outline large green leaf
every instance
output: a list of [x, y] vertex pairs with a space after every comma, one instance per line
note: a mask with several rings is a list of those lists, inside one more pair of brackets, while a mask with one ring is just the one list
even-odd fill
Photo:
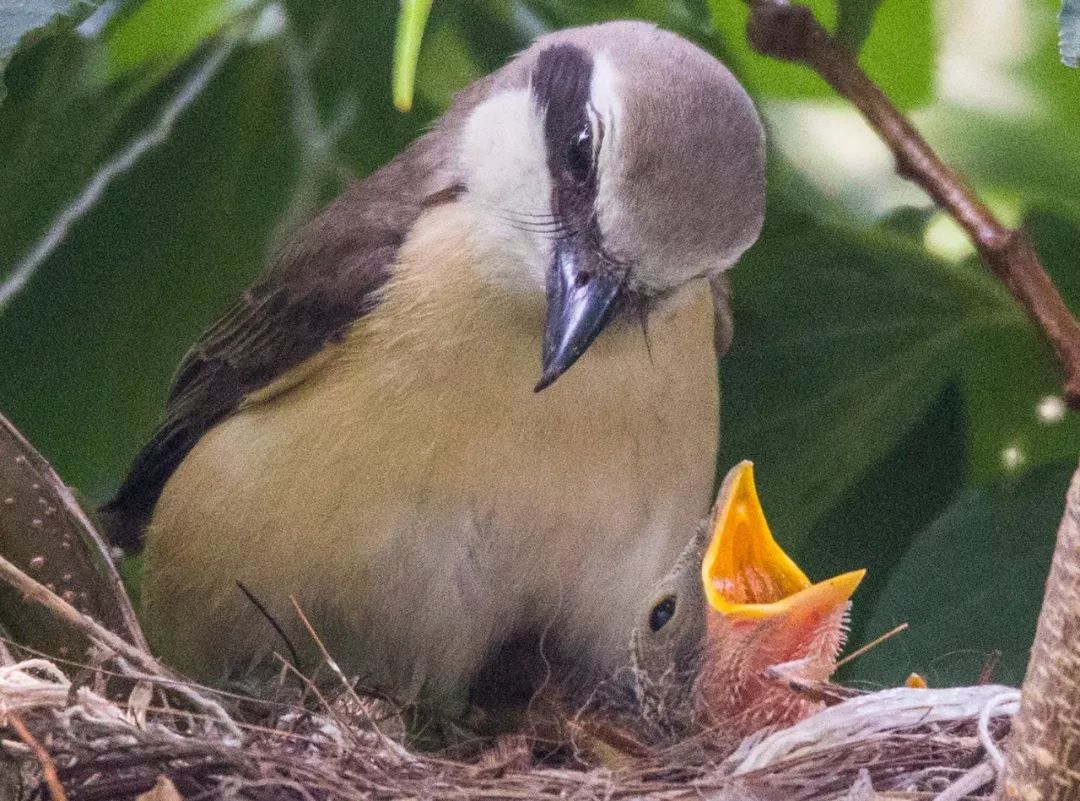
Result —
[[903, 555], [876, 605], [867, 629], [882, 632], [903, 621], [911, 628], [901, 636], [860, 658], [860, 671], [884, 683], [899, 683], [911, 670], [925, 674], [935, 686], [974, 682], [991, 652], [1001, 652], [994, 679], [1018, 684], [1023, 677], [1069, 479], [1076, 467], [1075, 459], [1048, 464], [1012, 479], [1004, 479], [988, 487], [966, 492], [939, 518], [922, 532]]
[[931, 258], [916, 240], [883, 229], [861, 232], [828, 228], [775, 204], [761, 240], [734, 271], [736, 338], [721, 368], [724, 397], [722, 466], [744, 457], [759, 462], [762, 487], [770, 494], [770, 514], [796, 547], [831, 508], [849, 494], [870, 468], [916, 426], [948, 382], [957, 382], [967, 430], [960, 447], [972, 457], [967, 468], [969, 479], [986, 482], [1027, 464], [1037, 464], [1072, 453], [1080, 437], [1080, 422], [1073, 416], [1040, 417], [1039, 406], [1059, 393], [1057, 368], [1045, 343], [1019, 307], [981, 265], [971, 262], [955, 264]]
[[[97, 499], [113, 487], [156, 422], [175, 365], [195, 337], [261, 270], [282, 218], [302, 199], [299, 220], [339, 190], [352, 173], [363, 173], [386, 161], [422, 128], [433, 110], [425, 100], [409, 118], [393, 110], [389, 89], [395, 15], [348, 3], [338, 7], [300, 2], [286, 8], [301, 75], [294, 75], [281, 37], [239, 47], [177, 123], [168, 140], [115, 181], [0, 317], [0, 406], [53, 463], [64, 478]], [[101, 85], [93, 80], [103, 44], [67, 30], [24, 50], [9, 68], [10, 95], [0, 114], [0, 278], [33, 245], [106, 160], [153, 124], [186, 77], [203, 62], [205, 46], [140, 96], [127, 85]], [[363, 109], [332, 146], [333, 168], [307, 188], [296, 185], [312, 156], [297, 144], [316, 114], [327, 124], [350, 108]], [[120, 25], [130, 8], [117, 10]]]
[[[1077, 419], [1067, 413], [1061, 400], [1059, 369], [1041, 336], [1010, 298], [1000, 296], [1001, 307], [983, 294], [1001, 295], [996, 283], [979, 263], [945, 264], [921, 254], [922, 269], [895, 255], [891, 236], [846, 234], [862, 246], [853, 250], [850, 240], [830, 244], [817, 226], [813, 235], [774, 214], [778, 229], [766, 229], [765, 238], [784, 237], [789, 244], [755, 251], [735, 272], [742, 303], [754, 309], [760, 299], [764, 325], [778, 337], [787, 330], [792, 359], [773, 368], [769, 354], [739, 356], [740, 341], [758, 336], [744, 315], [737, 317], [733, 364], [724, 364], [725, 394], [722, 446], [725, 463], [751, 453], [759, 460], [758, 482], [779, 536], [815, 578], [862, 566], [870, 570], [855, 599], [851, 639], [857, 646], [890, 627], [872, 615], [898, 561], [904, 558], [911, 542], [965, 487], [1006, 482], [1020, 471], [1075, 456], [1080, 439]], [[886, 376], [876, 375], [878, 344], [867, 344], [859, 320], [888, 321], [874, 302], [874, 293], [852, 284], [833, 297], [835, 283], [815, 284], [821, 274], [844, 269], [854, 259], [859, 275], [874, 274], [878, 258], [902, 273], [877, 291], [894, 299], [893, 313], [918, 320], [924, 293], [958, 300], [953, 321], [941, 318], [912, 343], [893, 336]], [[1067, 299], [1080, 299], [1080, 281], [1072, 268], [1080, 243], [1080, 231], [1062, 216], [1039, 213], [1030, 216], [1028, 228]], [[847, 390], [841, 369], [830, 367], [823, 381], [789, 363], [846, 361], [856, 391], [847, 410], [831, 399]], [[773, 428], [753, 429], [761, 404], [786, 405], [796, 417]], [[802, 326], [803, 339], [792, 330], [794, 304], [821, 315], [820, 326]], [[847, 673], [848, 677], [880, 679], [877, 662], [858, 662]], [[759, 260], [787, 259], [788, 274], [754, 270]], [[920, 235], [926, 216], [912, 213], [894, 225]], [[849, 326], [852, 337], [830, 346], [827, 326]], [[932, 356], [933, 337], [958, 335], [949, 351]], [[958, 547], [975, 547], [969, 531], [957, 538]], [[734, 393], [747, 392], [746, 409], [735, 404]], [[857, 386], [862, 375], [873, 375], [874, 385]], [[777, 288], [758, 287], [759, 281], [778, 280]], [[933, 359], [933, 365], [919, 365], [922, 357]]]
[[[67, 481], [98, 497], [122, 474], [125, 464], [160, 414], [161, 399], [177, 360], [200, 328], [252, 277], [263, 257], [268, 234], [285, 203], [293, 169], [280, 169], [291, 153], [288, 118], [277, 89], [282, 81], [275, 52], [269, 46], [237, 56], [179, 121], [169, 140], [114, 183], [97, 206], [77, 225], [0, 317], [0, 373], [13, 378], [0, 384], [0, 406], [48, 457]], [[9, 265], [43, 234], [57, 212], [79, 192], [100, 163], [157, 117], [161, 92], [126, 112], [103, 99], [88, 103], [78, 92], [64, 93], [65, 68], [82, 43], [55, 41], [40, 52], [41, 60], [12, 82], [11, 101], [0, 110], [0, 182], [18, 191], [0, 194], [0, 215], [19, 224], [0, 228], [0, 264]]]
[[[966, 452], [969, 434], [963, 396], [954, 382], [947, 382], [922, 419], [889, 450], [883, 453], [792, 550], [797, 560], [816, 580], [862, 567], [868, 571], [854, 598], [850, 626], [850, 641], [855, 648], [883, 632], [870, 627], [871, 615], [896, 563], [903, 557], [913, 539], [952, 503], [957, 494], [963, 490], [967, 465]], [[862, 678], [867, 676], [858, 662], [844, 673], [844, 678]]]

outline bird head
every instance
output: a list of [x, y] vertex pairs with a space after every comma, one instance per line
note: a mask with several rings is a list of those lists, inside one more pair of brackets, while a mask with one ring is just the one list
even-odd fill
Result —
[[776, 542], [769, 529], [754, 485], [752, 464], [745, 461], [735, 466], [724, 480], [707, 527], [700, 532], [655, 593], [633, 637], [636, 685], [645, 716], [668, 717], [668, 728], [684, 732], [691, 723], [738, 739], [767, 725], [792, 723], [815, 710], [815, 705], [764, 674], [767, 668], [783, 666], [787, 675], [808, 680], [826, 680], [832, 673], [843, 641], [850, 598], [866, 572], [858, 569], [814, 584]]
[[761, 123], [752, 102], [730, 72], [708, 53], [678, 36], [642, 22], [614, 22], [546, 34], [499, 71], [460, 94], [446, 119], [457, 131], [460, 202], [475, 204], [488, 242], [495, 242], [501, 258], [484, 259], [485, 279], [546, 299], [539, 391], [564, 373], [621, 311], [648, 308], [695, 278], [711, 278], [732, 265], [760, 234], [764, 207], [764, 143]]

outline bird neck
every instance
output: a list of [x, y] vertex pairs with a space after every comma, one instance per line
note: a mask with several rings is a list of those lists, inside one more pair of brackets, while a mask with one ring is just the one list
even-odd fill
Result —
[[699, 715], [708, 724], [740, 738], [772, 725], [789, 725], [816, 711], [820, 705], [793, 691], [782, 679], [768, 676], [767, 669], [791, 664], [801, 680], [825, 680], [831, 674], [835, 660], [835, 649], [825, 659], [819, 648], [820, 632], [808, 632], [808, 641], [795, 643], [776, 633], [784, 634], [778, 620], [762, 623], [758, 621], [731, 621], [710, 613], [707, 617], [705, 650], [697, 686]]

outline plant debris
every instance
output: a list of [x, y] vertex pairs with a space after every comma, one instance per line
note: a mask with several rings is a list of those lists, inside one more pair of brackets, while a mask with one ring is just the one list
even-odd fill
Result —
[[[731, 755], [679, 748], [621, 758], [612, 764], [552, 763], [536, 759], [528, 739], [507, 736], [478, 746], [469, 760], [411, 751], [404, 744], [402, 727], [389, 734], [387, 702], [346, 693], [315, 708], [293, 701], [241, 699], [190, 685], [184, 695], [204, 694], [230, 713], [229, 721], [172, 704], [173, 686], [128, 680], [125, 694], [105, 691], [124, 683], [103, 667], [76, 683], [48, 659], [31, 659], [0, 668], [0, 724], [9, 728], [18, 719], [44, 751], [68, 801], [122, 801], [148, 798], [290, 800], [425, 798], [545, 799], [702, 798], [748, 801], [785, 798], [794, 801], [845, 798], [861, 786], [882, 793], [919, 793], [930, 799], [967, 777], [966, 798], [987, 797], [992, 789], [994, 755], [1018, 705], [1018, 690], [991, 685], [945, 689], [897, 688], [851, 697], [793, 726], [747, 738]], [[0, 773], [24, 776], [16, 799], [48, 798], [42, 754], [18, 737], [0, 739]]]

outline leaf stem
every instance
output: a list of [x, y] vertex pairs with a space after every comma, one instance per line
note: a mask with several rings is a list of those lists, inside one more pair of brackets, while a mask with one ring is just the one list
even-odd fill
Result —
[[412, 108], [414, 93], [415, 78], [421, 42], [433, 0], [402, 0], [397, 26], [393, 66], [393, 86], [392, 90], [394, 106], [401, 112], [408, 112]]

